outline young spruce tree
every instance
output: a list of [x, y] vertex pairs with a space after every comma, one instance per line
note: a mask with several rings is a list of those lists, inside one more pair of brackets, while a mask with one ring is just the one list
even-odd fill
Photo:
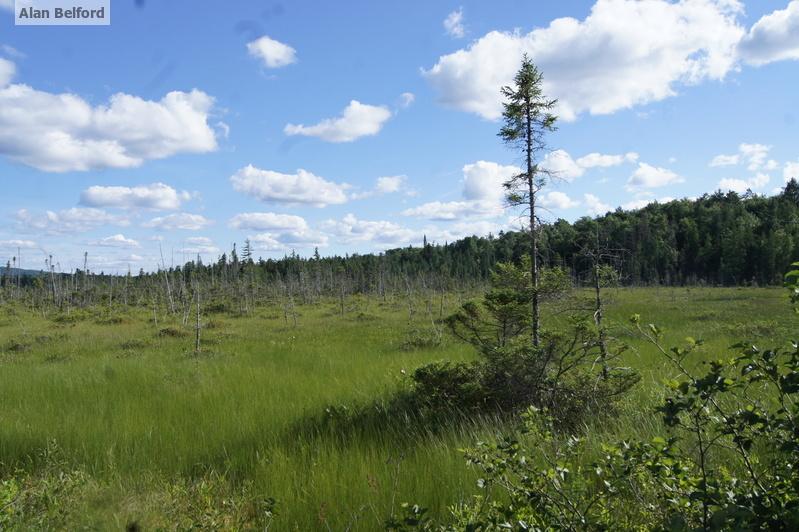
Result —
[[522, 153], [526, 164], [524, 171], [514, 176], [504, 183], [509, 204], [513, 206], [525, 206], [529, 215], [531, 282], [532, 343], [537, 347], [540, 341], [540, 315], [538, 289], [539, 285], [538, 242], [538, 221], [536, 215], [536, 197], [538, 192], [545, 184], [549, 173], [537, 165], [538, 156], [546, 149], [545, 134], [556, 129], [555, 124], [557, 117], [552, 113], [557, 101], [546, 98], [542, 88], [543, 76], [527, 55], [522, 58], [522, 64], [514, 79], [513, 86], [505, 86], [500, 90], [505, 98], [503, 116], [504, 123], [498, 135], [508, 146]]

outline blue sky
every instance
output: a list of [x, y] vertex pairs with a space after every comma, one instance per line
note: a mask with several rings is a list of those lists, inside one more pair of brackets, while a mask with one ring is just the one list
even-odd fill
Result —
[[168, 264], [200, 255], [207, 261], [249, 237], [261, 257], [279, 257], [294, 250], [308, 256], [317, 245], [323, 255], [373, 251], [420, 243], [423, 235], [436, 242], [517, 227], [516, 214], [502, 208], [500, 183], [521, 161], [498, 141], [499, 87], [509, 81], [526, 51], [545, 73], [547, 93], [559, 99], [560, 129], [548, 138], [552, 151], [543, 162], [560, 177], [543, 192], [544, 219], [575, 218], [723, 189], [773, 194], [799, 167], [799, 1], [667, 0], [400, 2], [113, 1], [110, 27], [14, 27], [12, 1], [0, 0], [0, 258], [4, 264], [21, 247], [23, 266], [40, 268], [49, 253], [64, 271], [82, 265], [85, 250], [93, 270], [155, 269], [161, 248]]

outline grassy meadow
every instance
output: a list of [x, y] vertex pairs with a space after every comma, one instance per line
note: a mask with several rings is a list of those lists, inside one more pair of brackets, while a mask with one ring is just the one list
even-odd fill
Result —
[[[379, 425], [330, 430], [323, 420], [387, 396], [405, 383], [404, 373], [433, 360], [470, 360], [474, 350], [444, 333], [437, 343], [431, 319], [439, 316], [439, 300], [428, 314], [426, 301], [419, 300], [410, 319], [406, 302], [351, 297], [342, 315], [338, 300], [298, 308], [297, 326], [278, 309], [261, 308], [246, 316], [207, 312], [203, 317], [202, 352], [195, 355], [192, 320], [184, 327], [179, 318], [159, 316], [155, 325], [152, 312], [118, 309], [43, 316], [7, 304], [0, 309], [0, 473], [5, 491], [0, 490], [0, 528], [126, 529], [181, 529], [201, 519], [207, 528], [248, 528], [274, 508], [267, 498], [276, 499], [270, 530], [376, 530], [402, 501], [423, 502], [437, 515], [472, 494], [476, 475], [467, 467], [458, 449], [514, 428], [492, 419], [441, 428]], [[615, 335], [632, 345], [624, 360], [643, 377], [617, 414], [592, 429], [591, 438], [641, 436], [663, 430], [651, 408], [662, 394], [662, 381], [674, 374], [670, 366], [627, 327], [627, 319], [633, 312], [665, 329], [665, 346], [680, 344], [686, 336], [705, 339], [704, 358], [724, 356], [726, 347], [742, 339], [767, 339], [768, 344], [787, 341], [796, 324], [784, 290], [773, 288], [633, 288], [607, 290], [607, 319]], [[9, 514], [7, 501], [25, 492], [32, 502], [29, 514]], [[561, 321], [564, 315], [546, 307], [543, 316], [545, 327]], [[455, 309], [462, 298], [451, 293], [443, 303], [443, 315]]]

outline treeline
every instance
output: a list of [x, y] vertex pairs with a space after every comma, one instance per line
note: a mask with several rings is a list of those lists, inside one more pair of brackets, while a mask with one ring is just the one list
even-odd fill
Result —
[[[584, 217], [572, 223], [562, 220], [540, 226], [540, 258], [543, 266], [565, 268], [578, 286], [590, 273], [593, 257], [600, 256], [618, 270], [625, 285], [652, 285], [656, 284], [765, 285], [781, 283], [783, 273], [799, 256], [799, 183], [792, 179], [780, 194], [770, 197], [731, 192], [707, 194], [695, 200], [682, 199], [662, 204], [654, 203], [633, 212], [620, 209], [596, 218]], [[528, 235], [518, 232], [504, 232], [486, 237], [474, 236], [437, 246], [424, 241], [423, 246], [394, 249], [378, 254], [321, 257], [318, 253], [306, 258], [293, 254], [280, 259], [256, 259], [247, 242], [241, 251], [234, 249], [209, 265], [197, 260], [184, 265], [119, 277], [79, 270], [72, 274], [45, 273], [36, 277], [21, 275], [9, 265], [0, 272], [0, 286], [6, 291], [36, 286], [56, 300], [69, 294], [112, 290], [123, 285], [126, 290], [171, 284], [169, 290], [196, 282], [215, 288], [235, 287], [240, 292], [256, 286], [276, 294], [295, 293], [307, 300], [318, 296], [363, 293], [405, 292], [417, 288], [439, 290], [482, 285], [497, 262], [518, 262], [528, 252]]]
[[[596, 218], [585, 217], [571, 223], [563, 219], [541, 226], [541, 259], [545, 266], [566, 268], [578, 284], [590, 273], [591, 263], [590, 255], [599, 251], [618, 269], [625, 285], [655, 285], [709, 284], [714, 285], [779, 284], [790, 264], [799, 258], [799, 183], [791, 179], [781, 194], [770, 197], [732, 192], [707, 194], [695, 200], [683, 199], [662, 204], [654, 203], [635, 211], [617, 210]], [[434, 274], [456, 281], [483, 281], [497, 262], [518, 262], [529, 248], [526, 234], [518, 232], [502, 232], [495, 236], [465, 238], [452, 243], [389, 250], [383, 254], [304, 259], [294, 256], [278, 260], [261, 260], [254, 264], [267, 275], [278, 276], [304, 270], [313, 271], [318, 263], [327, 271], [347, 272], [364, 289], [379, 283], [380, 278]], [[221, 262], [209, 267], [220, 271], [226, 266]]]

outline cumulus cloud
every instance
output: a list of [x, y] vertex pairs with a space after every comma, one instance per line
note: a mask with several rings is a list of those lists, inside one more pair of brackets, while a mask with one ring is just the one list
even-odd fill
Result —
[[733, 166], [743, 163], [747, 163], [747, 169], [751, 171], [767, 170], [768, 171], [778, 168], [778, 162], [767, 158], [772, 146], [754, 143], [741, 143], [738, 148], [738, 153], [729, 155], [721, 154], [714, 157], [710, 163], [710, 167], [729, 166]]
[[467, 222], [455, 223], [450, 225], [443, 229], [435, 227], [427, 227], [422, 231], [427, 237], [429, 242], [436, 242], [440, 243], [453, 241], [471, 236], [479, 236], [484, 237], [489, 234], [496, 234], [503, 230], [507, 230], [508, 226], [493, 221], [485, 220], [476, 220]]
[[540, 201], [541, 206], [546, 209], [556, 209], [563, 210], [573, 208], [579, 206], [581, 202], [571, 199], [566, 193], [559, 191], [552, 191], [542, 194]]
[[188, 237], [183, 242], [183, 247], [178, 251], [185, 255], [202, 255], [211, 256], [219, 254], [221, 250], [214, 243], [209, 237]]
[[180, 208], [182, 203], [190, 199], [191, 195], [185, 191], [180, 192], [161, 182], [131, 187], [119, 186], [92, 186], [82, 192], [80, 198], [81, 205], [92, 207], [110, 207], [126, 209], [134, 209], [139, 208], [159, 210], [176, 210]]
[[663, 168], [650, 165], [646, 163], [638, 163], [638, 167], [628, 180], [628, 189], [647, 188], [656, 188], [684, 182], [684, 178], [670, 170]]
[[265, 66], [269, 68], [277, 68], [289, 65], [297, 61], [296, 54], [296, 50], [290, 46], [266, 36], [261, 37], [248, 43], [247, 48], [250, 55], [257, 58], [262, 61]]
[[731, 155], [727, 155], [721, 154], [715, 156], [711, 161], [709, 165], [711, 167], [730, 166], [739, 164], [740, 156], [737, 154]]
[[251, 213], [242, 213], [235, 216], [229, 221], [229, 227], [236, 229], [253, 230], [257, 231], [276, 230], [299, 230], [308, 228], [306, 221], [300, 216], [267, 212], [255, 212]]
[[14, 63], [6, 59], [0, 58], [0, 88], [4, 87], [10, 83], [14, 76], [16, 71], [16, 68]]
[[145, 100], [136, 96], [120, 93], [113, 95], [106, 105], [93, 106], [78, 96], [69, 93], [55, 94], [37, 90], [26, 85], [12, 84], [0, 90], [0, 153], [15, 161], [49, 172], [83, 171], [92, 169], [136, 167], [147, 160], [164, 158], [180, 153], [203, 153], [217, 149], [216, 136], [207, 121], [214, 99], [199, 90], [188, 92], [172, 91], [158, 101]]
[[783, 171], [783, 177], [786, 182], [793, 178], [799, 180], [799, 161], [795, 162], [789, 162], [785, 164]]
[[16, 212], [16, 218], [23, 230], [35, 230], [50, 233], [60, 234], [82, 232], [88, 231], [96, 228], [110, 225], [127, 226], [130, 222], [127, 217], [113, 215], [101, 209], [93, 208], [82, 208], [76, 207], [59, 211], [47, 211], [43, 213], [32, 213], [26, 209], [21, 209]]
[[252, 165], [248, 165], [229, 178], [235, 190], [244, 193], [264, 202], [292, 204], [305, 204], [321, 207], [333, 204], [341, 204], [347, 201], [346, 190], [351, 187], [346, 184], [340, 184], [328, 181], [303, 169], [298, 169], [295, 174], [285, 174], [269, 170], [262, 170]]
[[755, 23], [741, 42], [739, 48], [740, 54], [744, 61], [757, 66], [781, 60], [799, 60], [799, 0], [792, 0], [785, 9], [775, 11], [764, 16]]
[[511, 165], [503, 165], [493, 162], [483, 160], [468, 164], [463, 166], [462, 193], [464, 200], [445, 202], [435, 201], [402, 211], [403, 216], [410, 216], [432, 220], [455, 220], [480, 217], [494, 217], [503, 213], [504, 190], [503, 183], [521, 172], [521, 168]]
[[415, 192], [406, 190], [406, 184], [407, 176], [401, 175], [397, 176], [382, 176], [377, 178], [374, 188], [370, 190], [352, 195], [352, 199], [365, 199], [370, 197], [394, 193], [404, 190], [411, 196]]
[[116, 234], [97, 240], [91, 241], [90, 244], [95, 246], [123, 248], [137, 248], [141, 246], [138, 241], [126, 237], [122, 234]]
[[37, 244], [33, 241], [30, 240], [12, 239], [10, 240], [0, 240], [0, 249], [9, 250], [15, 250], [19, 248], [27, 249], [38, 248]]
[[500, 202], [504, 199], [505, 191], [502, 184], [522, 171], [519, 167], [512, 165], [503, 165], [493, 162], [480, 160], [473, 163], [464, 165], [462, 169], [463, 175], [463, 195], [465, 199], [479, 201], [495, 201]]
[[739, 150], [742, 156], [748, 163], [748, 170], [752, 171], [756, 171], [767, 165], [772, 166], [775, 164], [771, 161], [767, 162], [766, 159], [771, 148], [772, 147], [760, 144], [748, 144], [744, 143], [739, 146]]
[[164, 230], [173, 230], [177, 229], [184, 230], [199, 230], [211, 225], [211, 221], [203, 216], [198, 214], [182, 213], [176, 213], [165, 216], [153, 218], [148, 222], [144, 223], [142, 227]]
[[491, 119], [497, 119], [502, 112], [500, 87], [511, 83], [523, 53], [528, 53], [545, 74], [544, 90], [547, 95], [559, 99], [558, 113], [565, 121], [574, 120], [580, 113], [605, 114], [674, 96], [679, 85], [694, 85], [706, 80], [721, 80], [736, 64], [738, 43], [746, 31], [736, 21], [743, 5], [736, 0], [696, 0], [676, 2], [661, 0], [598, 0], [584, 21], [569, 17], [553, 20], [547, 27], [535, 29], [528, 33], [492, 31], [463, 49], [441, 57], [424, 75], [439, 92], [441, 101], [446, 105]]
[[229, 221], [229, 226], [236, 229], [250, 230], [258, 232], [248, 237], [257, 250], [276, 251], [299, 247], [327, 246], [327, 237], [309, 227], [305, 219], [299, 216], [266, 212], [257, 212], [255, 213], [242, 213], [235, 216]]
[[636, 162], [638, 159], [638, 154], [634, 152], [629, 152], [623, 155], [611, 155], [592, 152], [576, 160], [576, 164], [583, 169], [588, 169], [596, 167], [603, 168], [611, 167], [620, 165], [626, 162]]
[[563, 179], [567, 181], [573, 181], [574, 179], [583, 175], [585, 169], [574, 161], [569, 153], [564, 150], [556, 150], [547, 154], [542, 161], [541, 166], [555, 177]]
[[458, 220], [479, 217], [495, 217], [502, 214], [503, 210], [502, 205], [494, 201], [459, 201], [443, 202], [436, 201], [426, 203], [416, 207], [403, 210], [401, 215], [440, 221], [445, 221]]
[[720, 180], [718, 187], [723, 190], [729, 190], [740, 193], [746, 192], [748, 190], [760, 189], [769, 183], [771, 177], [766, 174], [760, 173], [748, 180], [727, 178]]
[[255, 234], [248, 237], [255, 250], [272, 251], [282, 251], [299, 248], [324, 247], [328, 245], [328, 237], [316, 231], [308, 230], [301, 231], [287, 231], [278, 233], [272, 232], [268, 232]]
[[631, 152], [624, 154], [613, 155], [594, 152], [588, 154], [575, 160], [567, 151], [560, 149], [548, 153], [543, 159], [540, 166], [545, 170], [551, 173], [552, 177], [561, 179], [570, 182], [584, 174], [586, 170], [594, 168], [607, 168], [620, 165], [624, 163], [633, 163], [637, 161], [639, 156], [636, 152]]
[[645, 198], [641, 198], [633, 200], [622, 205], [622, 208], [626, 210], [637, 210], [643, 208], [652, 203], [660, 203], [662, 204], [670, 202], [674, 200], [674, 197], [665, 196], [658, 199]]
[[348, 214], [341, 220], [328, 220], [322, 223], [322, 230], [330, 233], [343, 243], [361, 243], [366, 242], [372, 244], [376, 247], [387, 247], [404, 245], [422, 240], [422, 232], [412, 230], [389, 221], [375, 221], [361, 220], [352, 214]]
[[600, 216], [605, 214], [613, 208], [609, 204], [604, 203], [596, 196], [587, 192], [583, 197], [585, 204], [587, 208], [587, 212], [592, 216]]
[[463, 11], [461, 7], [459, 9], [448, 14], [448, 15], [443, 22], [443, 25], [447, 34], [454, 38], [462, 38], [465, 34], [465, 29], [463, 23]]
[[398, 176], [386, 176], [378, 177], [375, 189], [381, 194], [394, 193], [400, 191], [406, 178], [403, 174]]
[[285, 134], [291, 136], [296, 135], [316, 137], [328, 142], [336, 143], [351, 142], [365, 136], [372, 136], [379, 133], [386, 121], [391, 117], [391, 113], [386, 106], [375, 106], [361, 103], [356, 100], [352, 100], [339, 117], [326, 119], [314, 125], [308, 126], [303, 125], [287, 124], [284, 129]]

